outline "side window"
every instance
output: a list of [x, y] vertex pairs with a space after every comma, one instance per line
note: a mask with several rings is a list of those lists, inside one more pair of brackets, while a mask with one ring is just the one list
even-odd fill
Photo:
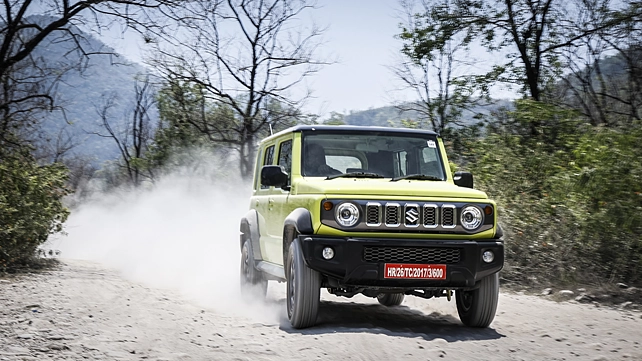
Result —
[[288, 173], [288, 185], [290, 182], [290, 178], [292, 162], [292, 140], [288, 140], [281, 143], [279, 150], [279, 156], [277, 164], [283, 166], [284, 170]]
[[274, 154], [274, 150], [275, 146], [274, 145], [267, 147], [266, 151], [263, 165], [271, 165], [273, 162]]
[[[275, 146], [273, 145], [267, 148], [265, 152], [264, 160], [262, 165], [270, 165], [273, 163]], [[267, 189], [270, 187], [262, 185], [259, 187], [262, 189]], [[259, 179], [259, 183], [260, 181], [260, 177], [258, 177]]]

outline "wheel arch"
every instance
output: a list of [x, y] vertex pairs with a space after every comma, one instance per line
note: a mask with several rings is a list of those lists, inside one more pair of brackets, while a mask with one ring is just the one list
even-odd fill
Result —
[[[240, 247], [241, 250], [246, 239], [250, 238], [250, 250], [255, 261], [259, 261], [263, 259], [260, 250], [260, 236], [258, 220], [258, 213], [254, 210], [249, 210], [242, 218], [240, 224], [240, 231], [239, 235]], [[259, 252], [255, 252], [256, 249]]]
[[290, 245], [296, 239], [296, 235], [303, 234], [313, 234], [314, 230], [312, 224], [311, 214], [309, 210], [305, 208], [297, 208], [288, 215], [284, 221], [283, 240], [283, 256], [284, 262], [287, 258]]

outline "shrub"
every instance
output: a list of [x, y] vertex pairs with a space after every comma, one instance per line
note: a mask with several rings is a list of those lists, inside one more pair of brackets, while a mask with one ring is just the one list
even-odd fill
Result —
[[[471, 138], [467, 140], [464, 154], [458, 154], [467, 169], [475, 174], [476, 187], [485, 191], [498, 202], [500, 223], [505, 231], [506, 249], [506, 267], [502, 274], [505, 279], [523, 283], [542, 281], [565, 282], [602, 282], [617, 281], [642, 282], [642, 162], [642, 150], [637, 144], [642, 137], [642, 128], [606, 129], [583, 125], [573, 113], [539, 103], [518, 101], [515, 110], [502, 115], [503, 122], [494, 124], [484, 137]], [[536, 119], [537, 125], [530, 127]]]
[[68, 192], [64, 185], [67, 179], [67, 171], [65, 167], [59, 164], [39, 166], [26, 148], [14, 151], [4, 150], [0, 156], [0, 271], [5, 271], [27, 264], [35, 258], [38, 246], [45, 242], [50, 234], [62, 231], [62, 225], [68, 215], [68, 210], [62, 205], [62, 199]]

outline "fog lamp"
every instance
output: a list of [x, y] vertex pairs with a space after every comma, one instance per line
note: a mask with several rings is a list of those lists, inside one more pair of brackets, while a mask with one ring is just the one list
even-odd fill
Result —
[[493, 262], [494, 258], [494, 254], [492, 251], [488, 250], [486, 251], [484, 251], [482, 255], [482, 258], [485, 263], [489, 263]]
[[324, 247], [322, 251], [322, 255], [325, 260], [329, 260], [333, 258], [335, 254], [333, 249], [330, 247]]

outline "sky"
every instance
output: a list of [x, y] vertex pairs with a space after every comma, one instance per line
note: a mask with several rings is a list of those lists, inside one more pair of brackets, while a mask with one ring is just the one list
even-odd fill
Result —
[[[328, 116], [332, 111], [345, 113], [354, 110], [361, 110], [389, 105], [396, 99], [409, 99], [411, 93], [393, 92], [398, 86], [392, 73], [387, 67], [393, 65], [399, 54], [402, 44], [395, 36], [400, 32], [400, 7], [397, 0], [317, 0], [318, 8], [310, 10], [302, 15], [303, 21], [314, 21], [317, 25], [327, 28], [323, 35], [323, 45], [317, 50], [321, 58], [336, 59], [336, 63], [325, 66], [318, 72], [307, 79], [308, 88], [313, 91], [313, 98], [307, 101], [305, 108], [306, 112]], [[142, 61], [144, 48], [140, 46], [140, 35], [127, 31], [124, 36], [117, 30], [112, 34], [104, 34], [103, 41], [133, 61]]]
[[356, 0], [343, 1], [337, 0], [326, 0], [320, 9], [314, 10], [319, 23], [327, 24], [325, 53], [334, 55], [338, 58], [338, 62], [322, 69], [311, 81], [311, 87], [318, 98], [316, 104], [320, 113], [332, 111], [343, 112], [351, 110], [361, 110], [388, 105], [398, 97], [407, 97], [411, 95], [392, 91], [399, 87], [388, 67], [394, 65], [403, 43], [394, 37], [400, 32], [399, 4], [396, 0], [379, 1]]

